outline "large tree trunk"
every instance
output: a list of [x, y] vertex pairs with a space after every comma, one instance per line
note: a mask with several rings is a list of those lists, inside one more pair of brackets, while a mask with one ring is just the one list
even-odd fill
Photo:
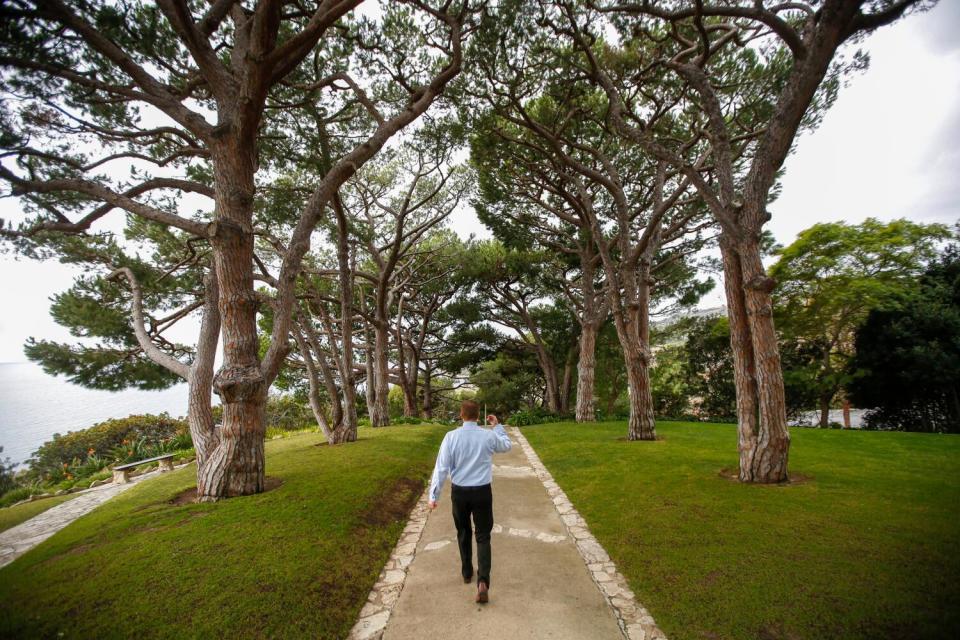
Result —
[[819, 428], [829, 428], [830, 397], [823, 394], [820, 395], [819, 402], [819, 409], [820, 413], [819, 424]]
[[399, 323], [395, 334], [398, 347], [398, 363], [397, 370], [404, 401], [403, 416], [412, 417], [419, 415], [417, 391], [419, 368], [419, 360], [413, 349], [409, 349], [410, 353], [406, 354], [408, 347], [405, 346], [401, 329]]
[[253, 285], [253, 260], [254, 238], [250, 224], [254, 191], [255, 149], [237, 144], [228, 146], [213, 159], [216, 202], [215, 220], [210, 226], [213, 261], [218, 282], [223, 362], [213, 381], [213, 387], [220, 396], [223, 407], [223, 421], [216, 446], [211, 452], [203, 468], [198, 469], [198, 500], [207, 501], [262, 492], [264, 483], [264, 458], [265, 406], [269, 384], [261, 371], [256, 320], [257, 302]]
[[368, 417], [373, 415], [376, 398], [374, 384], [374, 367], [373, 363], [374, 355], [374, 350], [372, 337], [369, 328], [369, 324], [365, 324], [364, 335], [366, 347], [364, 351], [365, 363], [365, 380], [364, 387], [367, 412]]
[[579, 347], [578, 374], [576, 412], [575, 418], [577, 422], [595, 422], [595, 406], [594, 395], [596, 359], [595, 354], [596, 347], [597, 325], [591, 322], [582, 323]]
[[559, 413], [560, 409], [560, 394], [556, 368], [552, 358], [543, 345], [537, 345], [537, 356], [545, 382], [545, 389], [544, 400], [547, 410], [554, 414]]
[[[786, 422], [785, 398], [783, 380], [777, 340], [773, 322], [771, 292], [774, 284], [763, 268], [757, 239], [746, 238], [737, 244], [733, 273], [725, 267], [725, 277], [736, 276], [736, 266], [740, 271], [740, 279], [733, 279], [733, 287], [727, 286], [731, 323], [731, 342], [734, 347], [735, 370], [739, 372], [734, 381], [738, 384], [738, 419], [756, 423], [751, 435], [741, 424], [740, 480], [746, 482], [773, 483], [786, 481], [790, 438]], [[747, 384], [742, 402], [740, 384], [744, 383], [745, 372], [740, 372], [741, 367], [749, 366], [748, 358], [752, 359], [752, 372], [755, 377], [754, 385]], [[737, 307], [736, 331], [734, 327], [734, 303]], [[723, 255], [726, 264], [730, 251], [726, 250]], [[743, 342], [750, 344], [750, 351], [745, 351]], [[748, 410], [752, 411], [749, 416], [743, 413]]]
[[568, 350], [568, 354], [564, 366], [564, 372], [561, 386], [560, 387], [560, 411], [564, 414], [568, 413], [569, 409], [570, 399], [572, 391], [572, 376], [577, 353], [577, 346], [575, 345]]
[[720, 242], [724, 269], [724, 279], [732, 355], [733, 357], [738, 423], [738, 448], [740, 461], [739, 480], [746, 482], [752, 481], [751, 470], [751, 463], [757, 443], [758, 430], [757, 399], [756, 382], [752, 343], [747, 318], [746, 302], [743, 294], [742, 283], [743, 279], [739, 256], [727, 240], [723, 237]]
[[356, 441], [357, 431], [356, 385], [354, 371], [353, 344], [354, 301], [352, 267], [350, 259], [347, 217], [338, 192], [332, 197], [331, 204], [337, 219], [337, 256], [338, 260], [341, 315], [340, 321], [341, 333], [340, 356], [337, 363], [340, 375], [343, 413], [343, 422], [334, 428], [330, 443], [337, 444]]
[[648, 366], [643, 356], [639, 351], [639, 345], [634, 345], [632, 349], [625, 348], [625, 361], [627, 374], [630, 408], [628, 428], [628, 440], [656, 440], [654, 410]]
[[403, 385], [404, 406], [403, 413], [404, 417], [411, 417], [419, 415], [418, 404], [416, 394], [416, 386], [410, 383]]
[[373, 364], [374, 384], [374, 401], [370, 416], [371, 426], [376, 427], [389, 425], [389, 364], [388, 357], [389, 345], [388, 326], [385, 321], [380, 322], [374, 324], [375, 343]]
[[[649, 302], [651, 278], [649, 261], [643, 260], [638, 276], [639, 281], [636, 285], [636, 301], [628, 304], [627, 321], [618, 333], [624, 351], [630, 399], [630, 414], [628, 428], [628, 440], [656, 440], [654, 407], [649, 372], [651, 357], [649, 346]], [[628, 286], [632, 279], [628, 277], [623, 279]]]
[[422, 414], [424, 418], [431, 419], [433, 418], [433, 404], [432, 381], [432, 371], [430, 366], [426, 366], [424, 374], [423, 387], [423, 399]]

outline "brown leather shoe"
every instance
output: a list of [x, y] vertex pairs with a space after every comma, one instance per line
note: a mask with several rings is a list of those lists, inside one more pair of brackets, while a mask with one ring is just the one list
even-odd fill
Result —
[[478, 581], [478, 588], [476, 598], [476, 603], [487, 603], [489, 599], [488, 594], [488, 587], [486, 583], [482, 581]]

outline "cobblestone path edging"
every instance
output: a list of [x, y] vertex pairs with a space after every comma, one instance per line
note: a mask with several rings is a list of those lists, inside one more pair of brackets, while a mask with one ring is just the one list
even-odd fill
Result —
[[519, 443], [538, 478], [542, 481], [556, 508], [569, 534], [573, 539], [596, 585], [614, 612], [621, 630], [629, 640], [666, 640], [666, 635], [657, 627], [653, 618], [645, 608], [638, 603], [624, 576], [620, 574], [604, 549], [589, 531], [586, 523], [540, 460], [538, 456], [518, 428], [510, 428]]
[[[0, 533], [0, 568], [7, 565], [78, 518], [90, 512], [101, 504], [145, 479], [152, 477], [159, 472], [153, 471], [131, 478], [128, 484], [106, 484], [77, 492], [74, 497], [51, 508], [18, 525]], [[187, 465], [181, 465], [175, 468], [181, 468]]]
[[413, 561], [429, 512], [428, 499], [429, 485], [412, 510], [407, 523], [396, 546], [392, 552], [377, 581], [373, 586], [365, 604], [359, 614], [359, 618], [348, 635], [348, 640], [378, 640], [382, 636], [389, 618], [402, 590], [409, 566]]

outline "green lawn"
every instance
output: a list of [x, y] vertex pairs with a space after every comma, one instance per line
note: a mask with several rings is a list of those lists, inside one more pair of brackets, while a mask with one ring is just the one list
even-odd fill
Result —
[[17, 525], [65, 501], [77, 496], [74, 494], [63, 494], [65, 495], [55, 496], [0, 509], [0, 532], [4, 531]]
[[567, 423], [523, 428], [524, 433], [618, 566], [639, 598], [671, 639], [960, 638], [960, 436], [792, 429], [790, 471], [812, 477], [808, 482], [789, 486], [745, 486], [717, 475], [722, 468], [737, 468], [737, 437], [733, 425], [661, 423], [656, 427], [662, 440], [654, 442], [625, 442], [626, 425], [618, 422], [587, 426]]
[[361, 429], [359, 442], [336, 447], [316, 446], [322, 437], [310, 434], [267, 442], [267, 476], [283, 479], [283, 485], [267, 493], [210, 504], [169, 505], [169, 499], [195, 484], [194, 465], [136, 486], [77, 521], [0, 571], [0, 637], [137, 638], [340, 638], [346, 635], [405, 523], [409, 509], [421, 493], [442, 435], [449, 426], [403, 426], [378, 429]]

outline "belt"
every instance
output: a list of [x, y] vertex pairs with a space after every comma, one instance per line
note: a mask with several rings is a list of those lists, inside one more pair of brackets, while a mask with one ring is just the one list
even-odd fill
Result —
[[487, 484], [476, 486], [462, 486], [451, 483], [453, 489], [460, 491], [475, 491], [487, 489], [491, 488], [491, 484]]

